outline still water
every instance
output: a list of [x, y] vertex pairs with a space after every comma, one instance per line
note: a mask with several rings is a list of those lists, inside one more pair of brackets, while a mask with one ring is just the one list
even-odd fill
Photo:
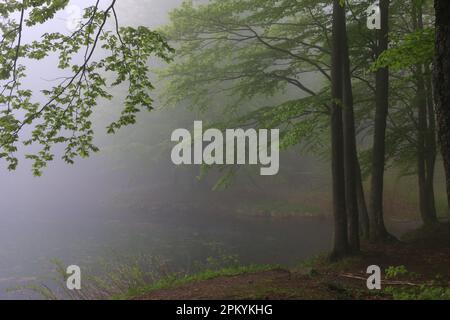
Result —
[[332, 231], [331, 222], [322, 219], [310, 218], [291, 218], [283, 219], [255, 218], [247, 219], [218, 216], [187, 207], [179, 208], [168, 205], [155, 212], [147, 212], [113, 216], [109, 213], [85, 215], [83, 219], [78, 219], [76, 214], [42, 218], [37, 214], [31, 218], [29, 214], [0, 219], [0, 299], [23, 297], [23, 294], [4, 292], [7, 288], [23, 285], [33, 281], [46, 281], [41, 277], [52, 275], [52, 267], [50, 260], [56, 258], [68, 265], [73, 264], [92, 267], [101, 259], [112, 259], [143, 254], [161, 257], [176, 269], [188, 270], [197, 263], [203, 262], [209, 257], [218, 257], [223, 254], [236, 256], [241, 264], [270, 264], [293, 265], [302, 260], [328, 250], [330, 245]]

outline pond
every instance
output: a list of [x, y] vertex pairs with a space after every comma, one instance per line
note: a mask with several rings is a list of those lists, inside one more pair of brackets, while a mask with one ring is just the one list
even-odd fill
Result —
[[44, 281], [41, 276], [52, 276], [51, 259], [59, 259], [67, 265], [75, 264], [82, 267], [95, 265], [99, 260], [129, 257], [142, 254], [156, 256], [166, 261], [175, 270], [191, 270], [196, 264], [203, 263], [209, 256], [219, 260], [224, 256], [232, 256], [237, 258], [241, 264], [278, 264], [288, 266], [294, 265], [305, 259], [326, 251], [330, 248], [332, 229], [331, 221], [315, 218], [286, 218], [282, 219], [264, 218], [241, 218], [218, 215], [187, 207], [177, 208], [168, 205], [155, 212], [144, 212], [125, 215], [121, 214], [101, 213], [84, 215], [81, 220], [77, 214], [69, 215], [40, 217], [39, 214], [0, 218], [0, 299], [18, 298], [18, 292], [4, 292], [8, 288], [23, 285], [32, 281]]

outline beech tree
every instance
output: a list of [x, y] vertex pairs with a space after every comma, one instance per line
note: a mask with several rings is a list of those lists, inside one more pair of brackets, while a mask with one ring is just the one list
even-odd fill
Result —
[[400, 5], [392, 15], [395, 37], [390, 49], [383, 52], [375, 63], [375, 68], [389, 66], [391, 74], [391, 88], [389, 124], [386, 140], [386, 161], [394, 161], [402, 170], [401, 175], [417, 175], [419, 191], [419, 210], [424, 224], [437, 223], [437, 216], [434, 191], [434, 176], [437, 154], [437, 143], [435, 105], [433, 98], [431, 67], [434, 51], [434, 31], [432, 27], [434, 12], [431, 1], [419, 0], [412, 0]]
[[344, 9], [340, 0], [333, 0], [332, 42], [331, 68], [332, 96], [331, 125], [332, 167], [332, 183], [333, 203], [334, 229], [334, 237], [333, 248], [331, 254], [331, 259], [334, 260], [344, 256], [348, 253], [349, 249], [346, 199], [345, 166], [343, 118], [342, 114], [344, 89], [343, 82], [343, 44], [345, 40], [344, 36], [345, 20]]
[[[171, 14], [171, 22], [163, 31], [177, 48], [177, 59], [162, 73], [169, 85], [164, 93], [168, 104], [175, 105], [182, 102], [201, 111], [213, 109], [219, 101], [223, 122], [214, 125], [222, 128], [235, 127], [280, 128], [282, 148], [300, 145], [306, 150], [324, 156], [333, 163], [333, 203], [335, 215], [335, 256], [341, 256], [353, 250], [358, 251], [359, 233], [377, 242], [392, 238], [385, 228], [383, 203], [384, 175], [387, 168], [398, 165], [399, 158], [413, 168], [411, 174], [417, 175], [422, 196], [420, 202], [433, 209], [433, 180], [436, 155], [433, 146], [433, 109], [430, 78], [428, 73], [430, 52], [429, 3], [381, 0], [382, 30], [369, 30], [366, 25], [366, 10], [373, 1], [289, 0], [271, 1], [215, 0], [199, 5], [188, 0]], [[369, 211], [362, 182], [369, 177], [371, 181]], [[427, 22], [422, 26], [420, 20], [422, 4], [426, 7]], [[418, 76], [423, 76], [424, 95], [418, 93]], [[420, 128], [418, 119], [426, 115], [426, 130]], [[425, 97], [420, 109], [412, 97]], [[356, 149], [356, 140], [371, 139], [358, 145], [360, 150]], [[388, 50], [389, 34], [393, 39], [392, 48]], [[413, 73], [418, 63], [422, 72]], [[434, 210], [422, 210], [432, 217]], [[413, 3], [421, 6], [413, 13]], [[421, 162], [425, 170], [418, 170]], [[422, 132], [424, 143], [419, 143]], [[225, 174], [227, 180], [233, 174]]]
[[[376, 71], [376, 92], [375, 94], [376, 106], [374, 126], [374, 133], [372, 155], [372, 163], [371, 190], [369, 206], [370, 238], [373, 240], [383, 239], [387, 237], [387, 233], [384, 222], [383, 207], [384, 174], [385, 170], [386, 129], [389, 104], [389, 71], [387, 67], [383, 67]], [[380, 0], [381, 29], [377, 31], [378, 43], [376, 55], [379, 56], [388, 49], [389, 17], [389, 12], [390, 0]]]
[[439, 138], [444, 164], [446, 179], [448, 202], [450, 209], [450, 74], [450, 2], [445, 0], [435, 0], [436, 22], [435, 54], [434, 63], [434, 93], [438, 123]]
[[[32, 160], [34, 174], [39, 175], [48, 162], [54, 159], [54, 145], [63, 145], [65, 149], [61, 159], [72, 164], [76, 157], [85, 157], [99, 149], [93, 144], [93, 133], [91, 116], [100, 99], [112, 99], [111, 90], [120, 85], [128, 84], [128, 91], [120, 117], [107, 128], [108, 132], [112, 133], [124, 126], [135, 123], [137, 113], [142, 109], [151, 110], [153, 101], [149, 93], [153, 86], [149, 79], [148, 59], [154, 55], [168, 62], [173, 51], [160, 34], [142, 26], [137, 28], [121, 26], [115, 7], [117, 0], [105, 1], [94, 1], [84, 9], [83, 18], [74, 32], [55, 32], [40, 34], [32, 31], [52, 19], [59, 12], [67, 8], [70, 0], [12, 0], [0, 2], [0, 30], [1, 34], [0, 49], [0, 157], [6, 161], [10, 170], [16, 169], [18, 162], [17, 152], [22, 144], [39, 146], [37, 153], [26, 153], [26, 158]], [[27, 87], [22, 81], [29, 75], [26, 65], [35, 61], [45, 61], [51, 55], [56, 55], [58, 59], [57, 67], [61, 72], [61, 76], [40, 92], [36, 92]], [[24, 33], [35, 35], [35, 39], [25, 41]]]
[[[328, 153], [338, 142], [345, 148], [345, 164], [348, 168], [346, 176], [343, 169], [336, 172], [343, 177], [344, 186], [338, 187], [334, 202], [343, 202], [339, 207], [345, 214], [340, 216], [339, 225], [344, 229], [340, 237], [357, 252], [359, 245], [359, 208], [366, 208], [362, 183], [356, 149], [356, 132], [352, 105], [361, 103], [360, 99], [367, 99], [367, 81], [361, 81], [362, 69], [359, 64], [355, 67], [350, 65], [349, 50], [342, 46], [337, 52], [340, 56], [338, 65], [346, 65], [339, 72], [338, 81], [333, 82], [332, 63], [332, 16], [330, 8], [334, 1], [287, 0], [281, 1], [212, 1], [204, 5], [195, 5], [187, 0], [181, 8], [174, 10], [171, 16], [172, 22], [164, 31], [177, 48], [177, 60], [163, 72], [163, 76], [170, 80], [165, 94], [168, 102], [172, 105], [183, 101], [200, 110], [212, 108], [214, 103], [211, 97], [216, 97], [226, 114], [239, 114], [223, 122], [220, 127], [241, 127], [254, 126], [264, 128], [280, 127], [281, 131], [281, 147], [286, 148], [300, 144], [307, 150], [327, 154], [327, 158], [336, 159]], [[290, 92], [280, 103], [267, 104], [254, 110], [241, 110], [240, 105], [245, 105], [253, 99], [257, 101], [262, 97], [275, 97], [283, 91]], [[345, 136], [332, 133], [332, 139], [339, 139], [330, 145], [326, 136], [329, 132], [329, 116], [345, 131]], [[335, 84], [341, 88], [335, 88], [341, 97], [338, 110], [332, 107], [333, 99], [331, 93]], [[346, 40], [345, 10], [338, 14], [342, 22], [340, 37]], [[348, 11], [349, 15], [361, 15], [367, 7], [358, 3], [356, 13]], [[359, 90], [354, 100], [352, 78]], [[324, 86], [318, 90], [313, 83], [323, 82]], [[344, 149], [339, 148], [335, 150], [344, 157]], [[359, 21], [351, 19], [353, 29]], [[347, 231], [347, 219], [350, 224], [350, 235]], [[344, 110], [345, 120], [338, 117]], [[345, 183], [349, 192], [345, 195]]]

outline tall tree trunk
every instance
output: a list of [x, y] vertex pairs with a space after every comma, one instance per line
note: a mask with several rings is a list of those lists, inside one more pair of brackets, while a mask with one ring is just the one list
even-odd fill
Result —
[[340, 12], [341, 8], [339, 0], [333, 0], [333, 7], [332, 44], [332, 65], [331, 69], [332, 87], [332, 97], [333, 99], [331, 113], [331, 132], [332, 154], [332, 182], [333, 204], [334, 226], [334, 238], [333, 247], [330, 258], [334, 260], [342, 257], [348, 253], [347, 222], [345, 200], [345, 186], [343, 142], [342, 109], [342, 50], [341, 46], [342, 42], [342, 15]]
[[359, 223], [356, 182], [357, 171], [356, 173], [357, 162], [356, 135], [354, 113], [354, 105], [350, 66], [350, 60], [349, 55], [345, 16], [345, 7], [343, 6], [339, 11], [341, 16], [339, 21], [343, 26], [339, 28], [342, 33], [341, 51], [342, 65], [343, 104], [344, 150], [345, 193], [346, 201], [346, 207], [348, 222], [348, 238], [350, 251], [355, 252], [360, 251]]
[[434, 65], [434, 95], [435, 99], [438, 128], [439, 142], [440, 142], [446, 176], [446, 180], [448, 201], [449, 209], [450, 207], [450, 0], [435, 0], [436, 22], [436, 45]]
[[427, 140], [426, 145], [427, 145], [426, 152], [426, 162], [427, 178], [426, 185], [428, 205], [429, 211], [431, 216], [433, 220], [438, 221], [435, 200], [434, 184], [435, 172], [435, 167], [437, 154], [436, 127], [436, 117], [435, 113], [433, 97], [431, 74], [429, 66], [426, 65], [425, 68], [426, 79], [425, 83], [426, 87], [427, 112], [428, 118], [428, 128], [426, 140]]
[[361, 171], [360, 164], [357, 158], [356, 166], [356, 170], [357, 198], [359, 218], [360, 228], [360, 235], [364, 238], [369, 238], [369, 218], [364, 191]]
[[[383, 240], [389, 237], [385, 227], [383, 213], [383, 191], [385, 163], [385, 144], [386, 124], [388, 112], [389, 96], [389, 72], [388, 68], [380, 68], [376, 74], [376, 102], [372, 164], [371, 194], [369, 214], [370, 232], [370, 240], [377, 241]], [[378, 30], [378, 40], [377, 57], [388, 48], [388, 36], [389, 28], [388, 24], [389, 12], [389, 0], [380, 0], [381, 26], [381, 30]]]
[[417, 83], [417, 90], [415, 100], [415, 105], [418, 111], [417, 152], [417, 159], [419, 194], [419, 204], [422, 221], [426, 224], [434, 222], [430, 211], [429, 202], [429, 195], [427, 181], [426, 146], [427, 139], [426, 139], [428, 127], [427, 126], [427, 112], [426, 99], [425, 84], [424, 82], [422, 65], [416, 66], [415, 76]]
[[[417, 90], [415, 100], [415, 105], [418, 111], [417, 153], [418, 169], [419, 199], [419, 204], [422, 221], [426, 224], [436, 223], [437, 219], [434, 201], [434, 190], [433, 186], [434, 180], [434, 169], [435, 159], [433, 159], [432, 150], [434, 139], [431, 139], [430, 134], [431, 127], [428, 126], [434, 121], [430, 116], [429, 108], [427, 99], [428, 93], [426, 89], [425, 76], [425, 71], [422, 64], [415, 65], [415, 77], [417, 85]], [[423, 3], [412, 0], [412, 11], [413, 25], [415, 30], [419, 30], [423, 29]]]

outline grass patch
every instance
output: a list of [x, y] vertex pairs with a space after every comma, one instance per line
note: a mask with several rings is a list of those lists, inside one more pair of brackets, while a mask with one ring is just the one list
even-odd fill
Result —
[[226, 277], [267, 271], [279, 268], [278, 266], [268, 265], [251, 265], [243, 266], [232, 256], [224, 255], [217, 257], [210, 257], [203, 263], [198, 262], [197, 269], [191, 273], [182, 270], [176, 271], [169, 267], [165, 261], [157, 257], [145, 255], [141, 255], [134, 257], [117, 258], [111, 261], [102, 261], [98, 271], [90, 270], [82, 273], [82, 290], [68, 290], [66, 286], [67, 277], [65, 264], [56, 258], [50, 261], [53, 271], [53, 275], [48, 277], [42, 277], [25, 285], [7, 289], [11, 292], [15, 292], [32, 295], [46, 300], [123, 300], [135, 298], [158, 290], [172, 288], [194, 282], [209, 280], [220, 277]]
[[358, 255], [346, 257], [342, 259], [335, 261], [330, 261], [328, 254], [323, 253], [312, 257], [308, 259], [303, 261], [297, 266], [292, 270], [295, 272], [301, 272], [306, 270], [310, 270], [314, 274], [316, 270], [320, 270], [322, 272], [342, 272], [352, 268], [356, 265], [359, 265], [361, 261], [365, 257], [362, 255]]
[[387, 287], [384, 291], [388, 294], [392, 295], [394, 300], [450, 300], [450, 290], [449, 288], [433, 286], [424, 286], [426, 285], [415, 288], [407, 288]]
[[194, 282], [209, 280], [220, 277], [226, 277], [272, 270], [278, 268], [278, 266], [266, 265], [250, 265], [248, 266], [238, 266], [230, 267], [214, 270], [206, 270], [190, 275], [180, 275], [174, 274], [161, 279], [151, 284], [142, 287], [130, 288], [127, 294], [115, 296], [112, 298], [123, 300], [132, 298], [150, 293], [157, 290], [173, 288], [179, 286]]
[[129, 299], [150, 293], [157, 290], [168, 289], [194, 282], [210, 280], [221, 277], [228, 277], [251, 273], [273, 270], [279, 267], [278, 266], [266, 265], [251, 265], [247, 266], [240, 266], [230, 267], [214, 270], [205, 270], [194, 274], [186, 275], [173, 274], [159, 280], [151, 284], [141, 287], [131, 288], [126, 295], [112, 297], [119, 300]]
[[[448, 283], [437, 274], [434, 279], [424, 284], [417, 286], [388, 286], [383, 291], [387, 294], [391, 295], [394, 300], [450, 300], [450, 288], [448, 288]], [[386, 271], [386, 279], [401, 279], [406, 277], [411, 279], [420, 278], [420, 275], [408, 271], [405, 266], [397, 266], [395, 267], [391, 266]]]

